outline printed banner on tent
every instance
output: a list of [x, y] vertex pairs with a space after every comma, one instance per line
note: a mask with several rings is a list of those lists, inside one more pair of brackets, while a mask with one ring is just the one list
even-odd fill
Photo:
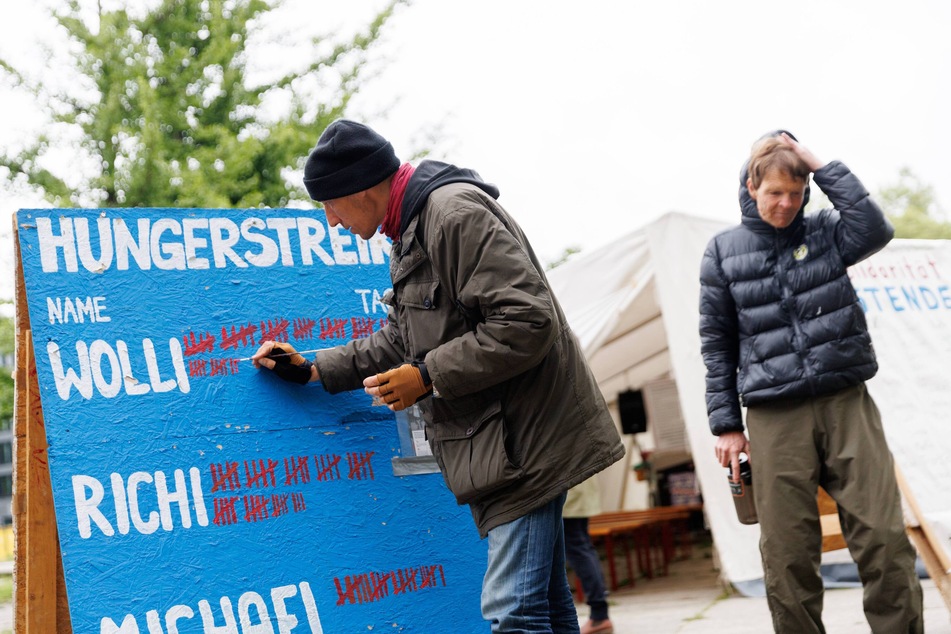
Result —
[[484, 630], [478, 603], [485, 553], [467, 509], [457, 506], [438, 473], [397, 477], [390, 462], [402, 459], [394, 416], [361, 391], [331, 397], [317, 383], [299, 387], [253, 368], [248, 359], [264, 340], [288, 342], [299, 350], [321, 349], [366, 336], [386, 325], [389, 245], [380, 235], [366, 241], [329, 226], [320, 210], [20, 210], [17, 222], [37, 371], [49, 447], [48, 458], [73, 629], [78, 633], [117, 634], [343, 632], [419, 632]]
[[945, 423], [951, 404], [947, 370], [951, 365], [951, 242], [936, 240], [893, 240], [884, 250], [850, 269], [850, 276], [866, 315], [880, 368], [868, 385], [882, 413], [883, 424], [891, 450], [924, 517], [937, 537], [935, 548], [943, 548], [945, 561], [951, 561], [951, 496], [947, 493], [951, 478], [951, 431]]

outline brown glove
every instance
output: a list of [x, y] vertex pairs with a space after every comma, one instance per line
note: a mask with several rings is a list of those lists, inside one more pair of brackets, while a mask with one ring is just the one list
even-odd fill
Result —
[[386, 404], [396, 411], [409, 407], [432, 392], [432, 384], [429, 380], [429, 376], [423, 363], [407, 363], [377, 375], [381, 397]]

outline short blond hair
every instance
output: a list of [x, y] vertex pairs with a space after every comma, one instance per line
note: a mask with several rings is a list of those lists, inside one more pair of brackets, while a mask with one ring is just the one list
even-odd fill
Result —
[[811, 171], [804, 161], [796, 155], [793, 149], [778, 137], [770, 136], [759, 140], [752, 146], [751, 154], [748, 164], [748, 176], [754, 189], [758, 188], [766, 174], [774, 169], [796, 180], [807, 182]]

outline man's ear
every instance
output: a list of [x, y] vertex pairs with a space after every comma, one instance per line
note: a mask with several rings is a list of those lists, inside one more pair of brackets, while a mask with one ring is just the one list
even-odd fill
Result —
[[747, 178], [746, 184], [748, 191], [752, 199], [756, 201], [756, 190], [753, 186], [751, 178]]

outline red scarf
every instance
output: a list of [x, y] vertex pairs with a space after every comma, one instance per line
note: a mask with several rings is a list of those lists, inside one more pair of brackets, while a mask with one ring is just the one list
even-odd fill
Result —
[[404, 163], [395, 174], [391, 183], [390, 192], [386, 214], [382, 226], [382, 230], [385, 235], [395, 242], [399, 240], [399, 233], [401, 221], [401, 208], [406, 187], [415, 169], [410, 163]]

